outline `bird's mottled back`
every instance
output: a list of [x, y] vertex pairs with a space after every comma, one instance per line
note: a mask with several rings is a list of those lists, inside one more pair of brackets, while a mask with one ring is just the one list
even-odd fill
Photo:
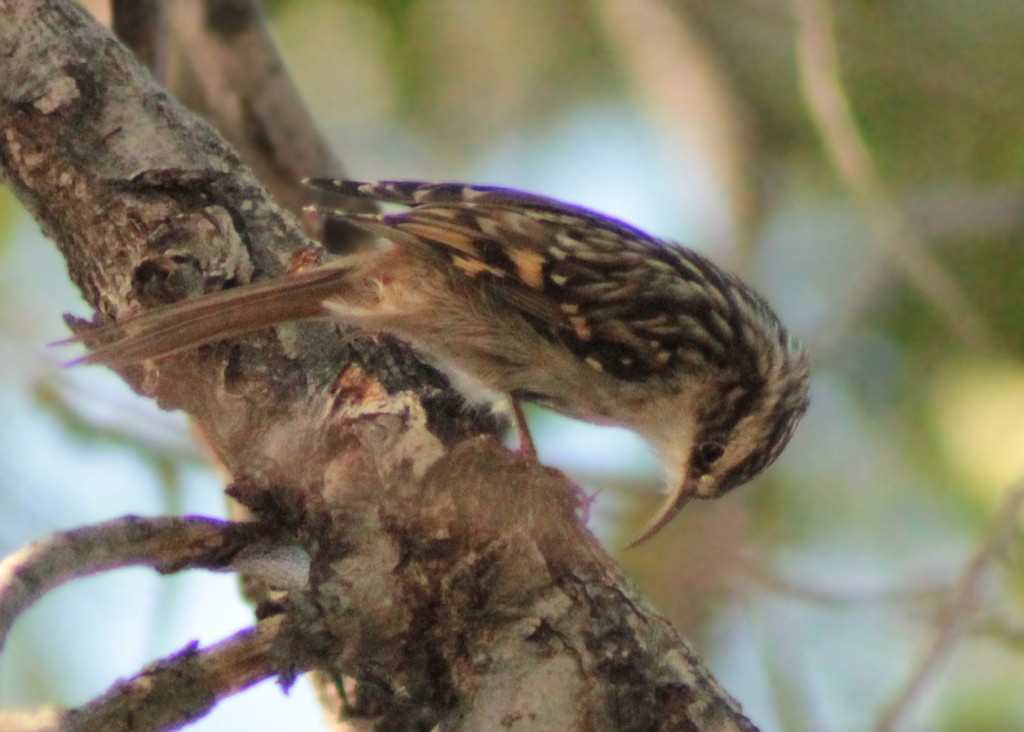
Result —
[[383, 222], [447, 252], [453, 264], [469, 277], [490, 284], [513, 307], [520, 308], [543, 333], [559, 339], [588, 366], [627, 381], [643, 381], [680, 370], [696, 372], [729, 367], [739, 353], [733, 346], [741, 343], [744, 325], [756, 319], [777, 322], [768, 305], [741, 281], [696, 252], [659, 240], [632, 226], [590, 210], [506, 188], [394, 181], [377, 183], [339, 182], [338, 192], [412, 206], [412, 210], [383, 216]]
[[[411, 210], [382, 217], [382, 222], [447, 255], [451, 264], [466, 277], [490, 289], [500, 307], [515, 310], [544, 338], [562, 345], [588, 369], [642, 389], [646, 397], [612, 415], [566, 396], [584, 375], [571, 370], [546, 393], [532, 390], [531, 396], [584, 419], [624, 423], [621, 414], [633, 410], [629, 424], [655, 445], [678, 487], [640, 540], [655, 533], [690, 497], [713, 498], [748, 481], [778, 458], [808, 404], [809, 359], [801, 345], [789, 335], [765, 300], [741, 280], [694, 251], [659, 240], [630, 225], [581, 207], [509, 189], [456, 184], [331, 182], [325, 187], [350, 195], [362, 195], [411, 206]], [[665, 400], [679, 405], [679, 415], [661, 417]], [[623, 399], [638, 390], [623, 388]]]

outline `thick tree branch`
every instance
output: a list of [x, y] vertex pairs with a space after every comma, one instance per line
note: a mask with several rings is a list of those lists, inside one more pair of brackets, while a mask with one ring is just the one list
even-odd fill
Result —
[[[630, 585], [579, 520], [574, 490], [560, 475], [507, 451], [491, 438], [497, 424], [462, 407], [438, 375], [389, 338], [339, 338], [331, 325], [297, 324], [123, 371], [132, 387], [192, 416], [237, 484], [233, 495], [304, 550], [310, 558], [309, 585], [290, 592], [281, 610], [296, 643], [275, 668], [316, 668], [333, 678], [351, 677], [380, 690], [378, 705], [349, 712], [382, 729], [440, 725], [447, 729], [754, 729], [681, 638]], [[0, 2], [0, 167], [13, 189], [65, 254], [71, 276], [94, 306], [109, 317], [124, 318], [137, 309], [261, 277], [282, 276], [293, 264], [323, 257], [215, 132], [154, 85], [128, 52], [70, 0]]]
[[156, 79], [163, 81], [166, 77], [167, 43], [165, 2], [161, 0], [112, 0], [111, 5], [113, 31], [133, 52], [138, 60], [148, 67]]
[[[164, 3], [171, 36], [173, 65], [168, 84], [190, 108], [212, 122], [240, 154], [279, 203], [295, 213], [312, 201], [313, 193], [298, 184], [305, 177], [345, 175], [339, 160], [319, 133], [274, 44], [259, 4], [253, 0], [203, 0], [189, 3]], [[368, 199], [348, 199], [338, 205], [352, 211], [374, 211], [378, 207]]]

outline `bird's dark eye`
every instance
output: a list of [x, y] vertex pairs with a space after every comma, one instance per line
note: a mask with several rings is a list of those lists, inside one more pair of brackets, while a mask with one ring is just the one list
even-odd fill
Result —
[[716, 442], [704, 442], [697, 447], [696, 456], [701, 466], [705, 469], [709, 467], [723, 456], [724, 452], [724, 447], [720, 444]]

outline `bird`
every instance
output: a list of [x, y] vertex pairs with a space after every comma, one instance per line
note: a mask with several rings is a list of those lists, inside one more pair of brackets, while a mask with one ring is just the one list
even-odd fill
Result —
[[656, 238], [629, 224], [583, 207], [508, 188], [451, 183], [313, 178], [302, 182], [324, 193], [366, 198], [405, 207], [389, 214], [358, 214], [312, 206], [319, 215], [354, 226], [372, 243], [313, 268], [271, 280], [245, 284], [150, 310], [128, 320], [103, 325], [69, 341], [84, 341], [90, 351], [72, 363], [122, 364], [165, 357], [206, 343], [293, 320], [323, 318], [368, 331], [389, 333], [407, 342], [446, 376], [469, 403], [511, 402], [524, 451], [533, 449], [519, 405], [529, 401], [584, 422], [623, 427], [641, 436], [656, 452], [666, 475], [667, 495], [657, 512], [626, 547], [634, 547], [654, 537], [690, 500], [716, 498], [752, 479], [779, 457], [808, 406], [811, 363], [808, 353], [755, 290], [696, 251]]

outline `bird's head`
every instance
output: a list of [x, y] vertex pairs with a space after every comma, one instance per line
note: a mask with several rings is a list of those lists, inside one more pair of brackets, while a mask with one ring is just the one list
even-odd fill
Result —
[[[651, 440], [668, 472], [669, 492], [659, 511], [627, 546], [633, 547], [651, 538], [673, 518], [690, 500], [715, 498], [749, 481], [776, 460], [788, 442], [809, 404], [810, 359], [802, 345], [785, 331], [769, 311], [762, 328], [749, 328], [735, 348], [733, 366], [696, 379], [686, 390], [689, 398], [682, 408], [687, 414], [685, 431], [668, 434], [655, 430]], [[677, 415], [673, 423], [681, 424]]]

